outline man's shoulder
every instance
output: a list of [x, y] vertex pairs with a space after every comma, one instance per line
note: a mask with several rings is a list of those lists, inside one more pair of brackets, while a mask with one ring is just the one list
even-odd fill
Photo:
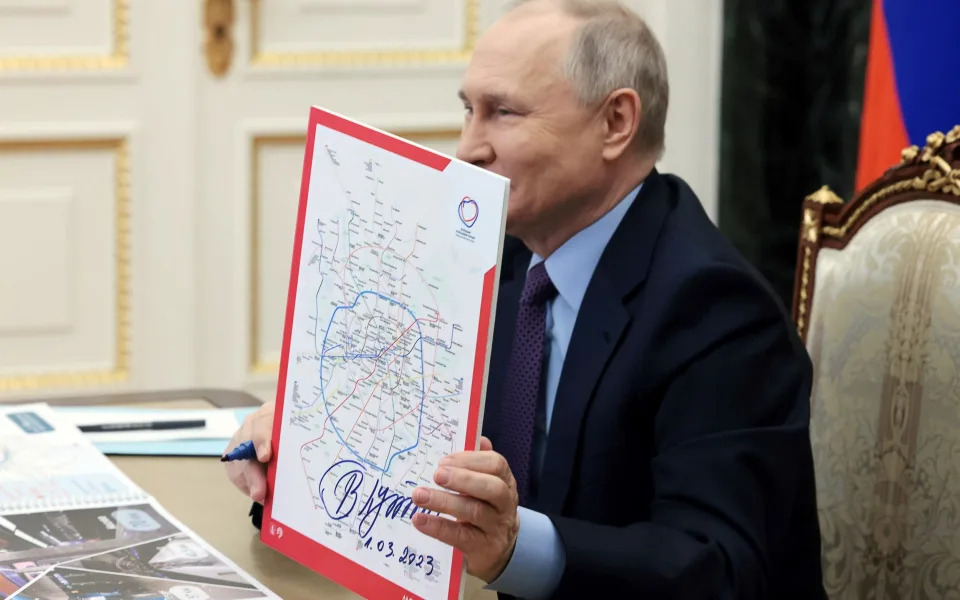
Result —
[[656, 252], [657, 258], [663, 258], [664, 253], [670, 253], [672, 257], [671, 262], [679, 261], [684, 265], [695, 268], [720, 262], [749, 269], [751, 268], [748, 262], [708, 215], [700, 199], [687, 182], [677, 175], [669, 174], [659, 175], [660, 183], [656, 187], [657, 192], [668, 196], [671, 209], [662, 229]]
[[[738, 361], [755, 360], [739, 353], [739, 348], [761, 337], [780, 351], [778, 358], [809, 373], [810, 359], [786, 306], [763, 275], [742, 255], [709, 217], [696, 194], [682, 178], [667, 174], [655, 174], [647, 197], [637, 199], [666, 207], [659, 212], [648, 209], [639, 215], [661, 214], [662, 218], [652, 249], [647, 256], [645, 282], [626, 302], [626, 309], [637, 325], [634, 330], [646, 348], [653, 348], [651, 373], [661, 375], [679, 372], [698, 359], [721, 348], [732, 369]], [[616, 265], [629, 269], [631, 258], [617, 257]], [[643, 248], [637, 241], [620, 247], [632, 249]], [[633, 222], [639, 231], [642, 219], [634, 218]], [[631, 236], [632, 230], [624, 230], [624, 237]]]
[[703, 301], [741, 300], [746, 293], [785, 315], [786, 308], [762, 274], [749, 262], [709, 217], [696, 193], [681, 177], [670, 174], [658, 175], [663, 180], [661, 187], [670, 197], [671, 210], [663, 225], [650, 265], [650, 277], [654, 284], [672, 288], [678, 293], [686, 293], [697, 296], [705, 292], [711, 293]]
[[693, 190], [678, 176], [659, 173], [651, 190], [655, 195], [638, 200], [664, 203], [667, 207], [650, 256], [645, 283], [642, 290], [630, 303], [629, 311], [648, 324], [644, 330], [666, 349], [677, 349], [676, 357], [693, 353], [722, 339], [732, 339], [746, 331], [773, 328], [798, 343], [787, 308], [763, 276], [734, 246], [711, 220]]

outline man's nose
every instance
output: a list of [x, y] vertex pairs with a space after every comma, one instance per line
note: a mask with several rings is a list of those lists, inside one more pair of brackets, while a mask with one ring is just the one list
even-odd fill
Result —
[[477, 166], [484, 167], [492, 163], [495, 156], [492, 146], [483, 134], [481, 127], [471, 122], [465, 124], [461, 134], [456, 153], [456, 157], [461, 160], [468, 162]]

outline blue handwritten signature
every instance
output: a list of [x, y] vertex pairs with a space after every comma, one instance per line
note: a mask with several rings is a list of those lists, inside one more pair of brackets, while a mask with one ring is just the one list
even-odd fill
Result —
[[[358, 533], [361, 537], [366, 537], [381, 515], [389, 519], [410, 519], [418, 512], [429, 514], [440, 514], [416, 506], [411, 497], [402, 495], [393, 491], [378, 478], [364, 502], [362, 497], [366, 470], [363, 464], [352, 460], [341, 460], [330, 466], [324, 473], [319, 482], [318, 490], [321, 504], [330, 518], [339, 521], [356, 514], [359, 518]], [[414, 481], [406, 481], [405, 484], [416, 485]], [[362, 501], [359, 511], [354, 512]]]

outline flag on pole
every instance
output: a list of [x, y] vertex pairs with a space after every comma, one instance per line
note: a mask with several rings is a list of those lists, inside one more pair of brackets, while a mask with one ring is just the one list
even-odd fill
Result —
[[899, 161], [901, 150], [910, 145], [924, 146], [927, 136], [935, 131], [945, 132], [960, 123], [960, 0], [873, 0], [857, 169], [855, 186], [858, 191]]

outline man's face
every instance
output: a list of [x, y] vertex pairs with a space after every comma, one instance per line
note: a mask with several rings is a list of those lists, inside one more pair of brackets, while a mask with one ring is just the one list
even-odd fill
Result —
[[519, 237], [541, 235], [561, 222], [593, 189], [602, 173], [601, 147], [602, 133], [601, 122], [593, 111], [579, 104], [561, 68], [578, 24], [576, 20], [547, 4], [522, 7], [494, 25], [478, 42], [462, 83], [461, 94], [466, 111], [465, 122], [457, 153], [459, 158], [509, 178], [511, 183], [506, 232]]

